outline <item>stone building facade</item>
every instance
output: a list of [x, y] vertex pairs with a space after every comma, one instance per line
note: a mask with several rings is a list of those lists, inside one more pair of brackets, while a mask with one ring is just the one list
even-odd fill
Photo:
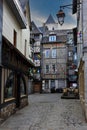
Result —
[[[53, 89], [57, 90], [58, 89], [66, 87], [66, 82], [68, 81], [66, 81], [67, 61], [67, 53], [66, 40], [66, 36], [62, 35], [58, 37], [59, 36], [55, 36], [57, 35], [53, 33], [53, 36], [52, 34], [47, 37], [43, 37], [42, 41], [41, 45], [42, 44], [41, 50], [42, 54], [42, 58], [41, 63], [42, 69], [41, 73], [42, 79], [42, 86], [44, 91], [49, 92]], [[55, 37], [54, 39], [57, 41], [49, 41], [50, 37]], [[56, 40], [57, 38], [61, 40], [61, 36], [63, 38], [61, 42], [60, 40], [59, 42]]]
[[[67, 33], [68, 29], [67, 31], [65, 30], [57, 30], [57, 25], [54, 20], [52, 16], [50, 15], [47, 20], [44, 24], [43, 29], [43, 36], [41, 44], [41, 70], [42, 86], [42, 90], [45, 92], [51, 92], [51, 90], [56, 91], [61, 88], [66, 87], [66, 82], [67, 82], [66, 78], [67, 68], [67, 48], [66, 44], [67, 40]], [[42, 29], [41, 27], [40, 29]]]
[[[44, 22], [43, 31], [43, 36], [41, 44], [41, 70], [42, 84], [42, 88], [44, 92], [61, 92], [63, 88], [68, 87], [73, 87], [77, 85], [77, 75], [75, 74], [75, 70], [77, 67], [77, 63], [75, 57], [77, 55], [76, 53], [76, 49], [74, 39], [74, 30], [76, 29], [59, 30], [57, 27], [57, 25], [54, 20], [52, 16], [50, 15], [47, 20], [45, 24]], [[42, 31], [42, 28], [40, 28], [41, 29]]]

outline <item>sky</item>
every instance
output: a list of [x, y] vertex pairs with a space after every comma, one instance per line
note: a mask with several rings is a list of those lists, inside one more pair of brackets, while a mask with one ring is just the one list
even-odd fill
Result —
[[[31, 20], [35, 22], [35, 23], [38, 27], [42, 26], [44, 22], [46, 22], [47, 19], [50, 14], [52, 15], [56, 23], [57, 21], [58, 23], [56, 15], [60, 8], [60, 6], [70, 4], [72, 4], [72, 0], [29, 0], [30, 2], [31, 19]], [[71, 29], [75, 27], [76, 27], [76, 14], [74, 15], [72, 15], [72, 9], [64, 8], [63, 11], [64, 11], [66, 16], [64, 22], [65, 23], [61, 26], [57, 25], [59, 26], [59, 29]], [[72, 6], [69, 7], [72, 8]]]

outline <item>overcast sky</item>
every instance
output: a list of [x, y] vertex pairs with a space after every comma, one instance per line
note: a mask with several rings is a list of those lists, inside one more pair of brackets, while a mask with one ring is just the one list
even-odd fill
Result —
[[[37, 26], [42, 26], [44, 22], [45, 22], [50, 14], [51, 14], [56, 22], [57, 22], [56, 14], [59, 10], [60, 9], [60, 5], [63, 5], [72, 4], [72, 0], [29, 0], [30, 2], [31, 19], [32, 20], [33, 20]], [[66, 15], [65, 20], [65, 21], [62, 27], [58, 27], [61, 29], [66, 28], [64, 29], [68, 28], [72, 28], [76, 27], [76, 15], [72, 15], [72, 9], [70, 9], [64, 8], [64, 11]]]

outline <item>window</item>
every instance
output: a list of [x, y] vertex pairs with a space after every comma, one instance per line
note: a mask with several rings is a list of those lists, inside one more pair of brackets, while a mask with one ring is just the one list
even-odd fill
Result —
[[68, 52], [68, 56], [72, 56], [73, 54], [73, 52]]
[[17, 33], [14, 29], [13, 39], [14, 37], [13, 42], [13, 43], [16, 48], [17, 37]]
[[52, 67], [52, 72], [55, 72], [55, 64], [53, 64]]
[[49, 87], [49, 80], [46, 80], [45, 83], [45, 88], [48, 89]]
[[46, 73], [49, 73], [49, 65], [46, 65]]
[[55, 80], [51, 80], [51, 88], [54, 88], [55, 86]]
[[52, 58], [56, 58], [56, 49], [52, 49]]
[[46, 49], [48, 50], [45, 50], [45, 58], [49, 58], [50, 56], [50, 49]]
[[56, 35], [50, 35], [49, 38], [49, 42], [56, 41]]
[[26, 53], [27, 45], [27, 40], [25, 40], [25, 45], [24, 50], [24, 54], [26, 57]]
[[54, 27], [52, 27], [52, 30], [54, 30]]
[[6, 98], [10, 98], [14, 97], [14, 92], [13, 94], [14, 90], [13, 92], [14, 88], [14, 73], [10, 73], [8, 78], [6, 82], [4, 94], [5, 100]]

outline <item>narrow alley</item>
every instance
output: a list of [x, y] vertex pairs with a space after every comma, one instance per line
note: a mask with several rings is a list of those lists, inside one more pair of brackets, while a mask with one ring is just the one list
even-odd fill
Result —
[[70, 100], [65, 99], [61, 99], [61, 94], [36, 94], [32, 95], [29, 95], [29, 105], [26, 107], [22, 109], [17, 111], [16, 114], [13, 115], [3, 123], [1, 124], [0, 129], [1, 130], [87, 130], [87, 123], [86, 125], [84, 114], [83, 114], [81, 105], [79, 100], [70, 99]]

